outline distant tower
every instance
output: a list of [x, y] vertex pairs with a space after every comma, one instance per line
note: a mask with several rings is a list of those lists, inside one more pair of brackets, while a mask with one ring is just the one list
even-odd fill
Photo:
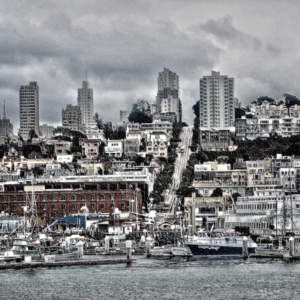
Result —
[[4, 100], [4, 108], [3, 119], [6, 119], [6, 107], [5, 98]]
[[3, 137], [7, 135], [8, 133], [11, 136], [13, 136], [13, 123], [11, 123], [10, 119], [6, 117], [6, 103], [4, 99], [4, 104], [3, 119], [0, 119], [0, 136]]
[[19, 133], [23, 138], [27, 138], [28, 133], [33, 128], [38, 135], [39, 131], [39, 87], [37, 82], [29, 82], [31, 84], [20, 87], [20, 129]]
[[165, 114], [176, 113], [177, 121], [181, 121], [182, 116], [182, 112], [181, 101], [179, 97], [179, 76], [175, 73], [166, 68], [165, 67], [163, 72], [159, 72], [158, 81], [158, 91], [156, 101], [157, 112]]
[[83, 87], [78, 89], [78, 105], [80, 108], [82, 112], [82, 121], [84, 125], [88, 128], [94, 127], [95, 126], [94, 113], [94, 108], [93, 89], [89, 88], [89, 84], [87, 80], [82, 82], [82, 86]]

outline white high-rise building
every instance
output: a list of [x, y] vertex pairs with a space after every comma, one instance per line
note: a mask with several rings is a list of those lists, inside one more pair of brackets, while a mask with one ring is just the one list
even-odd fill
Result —
[[199, 108], [200, 126], [200, 130], [211, 130], [209, 129], [222, 130], [226, 129], [234, 131], [235, 113], [234, 88], [234, 78], [230, 78], [226, 75], [220, 75], [220, 72], [212, 71], [212, 76], [204, 76], [200, 81], [200, 103]]
[[94, 113], [94, 108], [93, 89], [88, 87], [89, 85], [88, 81], [83, 81], [82, 86], [83, 87], [78, 89], [78, 105], [80, 108], [82, 112], [82, 121], [86, 128], [90, 128], [95, 126]]
[[30, 82], [30, 85], [20, 86], [20, 128], [19, 133], [23, 138], [27, 138], [28, 133], [33, 128], [38, 135], [39, 131], [39, 87], [37, 82]]

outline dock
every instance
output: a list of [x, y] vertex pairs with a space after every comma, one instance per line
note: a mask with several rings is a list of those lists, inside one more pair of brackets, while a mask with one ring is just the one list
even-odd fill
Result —
[[3, 270], [19, 270], [23, 269], [44, 268], [53, 268], [69, 266], [86, 266], [103, 265], [116, 264], [127, 263], [131, 263], [136, 261], [136, 259], [115, 259], [113, 260], [86, 260], [72, 261], [68, 261], [50, 262], [52, 263], [44, 262], [20, 263], [18, 263], [0, 264], [0, 271]]

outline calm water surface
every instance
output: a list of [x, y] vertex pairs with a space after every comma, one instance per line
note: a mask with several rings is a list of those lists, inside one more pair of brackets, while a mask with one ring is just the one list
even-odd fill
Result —
[[190, 261], [182, 260], [178, 261], [154, 260], [138, 257], [136, 262], [131, 267], [124, 264], [106, 266], [70, 267], [13, 271], [0, 271], [0, 300], [13, 299], [158, 299], [274, 299], [300, 299], [300, 263], [286, 263], [279, 260], [260, 260], [252, 259], [245, 261], [239, 258], [223, 259], [214, 259], [203, 258]]

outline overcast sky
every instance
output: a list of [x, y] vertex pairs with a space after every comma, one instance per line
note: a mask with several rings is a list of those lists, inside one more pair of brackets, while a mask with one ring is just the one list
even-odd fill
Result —
[[[16, 133], [19, 126], [19, 87], [33, 81], [37, 81], [40, 88], [40, 122], [61, 126], [61, 110], [68, 104], [77, 104], [77, 89], [81, 86], [87, 70], [90, 85], [94, 90], [95, 111], [106, 120], [119, 121], [119, 110], [131, 110], [131, 105], [140, 97], [154, 102], [157, 90], [157, 75], [165, 66], [180, 76], [180, 96], [183, 106], [183, 121], [193, 124], [192, 106], [199, 98], [199, 78], [210, 73], [214, 70], [235, 78], [235, 95], [246, 104], [264, 94], [278, 99], [286, 92], [300, 96], [299, 40], [300, 12], [300, 1], [243, 0], [190, 0], [158, 0], [141, 1], [127, 0], [84, 0], [80, 1], [72, 0], [45, 1], [39, 0], [13, 1], [0, 0], [1, 7], [0, 14], [0, 100], [7, 99], [7, 114], [14, 123]], [[1, 104], [0, 111], [2, 117], [3, 109]]]

